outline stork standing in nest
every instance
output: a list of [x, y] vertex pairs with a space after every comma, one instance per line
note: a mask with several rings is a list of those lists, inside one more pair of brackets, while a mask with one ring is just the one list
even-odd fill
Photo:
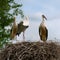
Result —
[[25, 20], [21, 21], [18, 25], [18, 29], [17, 33], [18, 37], [20, 33], [21, 34], [23, 31], [23, 40], [25, 40], [25, 31], [29, 26], [29, 19], [27, 15], [25, 18]]
[[[17, 35], [18, 26], [16, 24], [16, 20], [14, 16], [14, 18], [13, 25], [11, 31], [11, 40], [12, 40], [16, 39], [17, 41], [16, 33]], [[16, 37], [16, 38], [15, 39], [15, 37]]]
[[39, 27], [39, 35], [41, 40], [45, 42], [47, 40], [48, 36], [48, 30], [46, 26], [45, 27], [45, 22], [44, 17], [47, 21], [47, 19], [43, 14], [42, 16], [42, 21]]

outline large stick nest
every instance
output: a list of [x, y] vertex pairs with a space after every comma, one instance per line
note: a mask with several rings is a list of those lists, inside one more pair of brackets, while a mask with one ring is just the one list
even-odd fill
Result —
[[59, 46], [54, 43], [48, 43], [34, 42], [22, 42], [20, 43], [14, 44], [10, 44], [8, 45], [1, 51], [0, 56], [0, 60], [60, 60], [60, 46]]

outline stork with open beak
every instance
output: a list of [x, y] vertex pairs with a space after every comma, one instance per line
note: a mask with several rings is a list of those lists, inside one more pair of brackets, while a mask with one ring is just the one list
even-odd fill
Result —
[[47, 40], [48, 36], [48, 30], [45, 24], [45, 18], [47, 21], [47, 19], [43, 14], [42, 16], [42, 21], [39, 27], [39, 35], [41, 40], [45, 42]]

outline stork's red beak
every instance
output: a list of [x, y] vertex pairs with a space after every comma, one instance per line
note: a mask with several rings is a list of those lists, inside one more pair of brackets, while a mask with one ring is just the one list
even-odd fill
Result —
[[47, 20], [48, 19], [44, 16], [46, 15], [43, 15], [41, 16]]

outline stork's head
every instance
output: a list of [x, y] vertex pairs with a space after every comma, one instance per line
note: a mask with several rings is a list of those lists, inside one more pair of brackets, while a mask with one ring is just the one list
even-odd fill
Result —
[[45, 18], [46, 20], [48, 19], [44, 16], [46, 15], [42, 15], [42, 18]]

